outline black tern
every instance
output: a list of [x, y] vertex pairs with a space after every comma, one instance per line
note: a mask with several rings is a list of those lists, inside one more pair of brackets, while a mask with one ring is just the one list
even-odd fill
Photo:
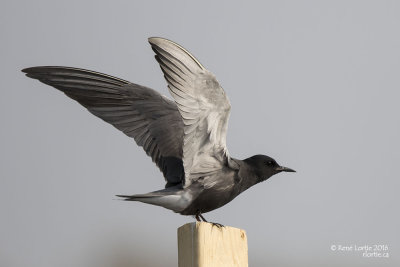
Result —
[[279, 165], [273, 158], [263, 155], [256, 155], [243, 160], [235, 159], [229, 155], [226, 145], [226, 134], [231, 105], [224, 91], [213, 74], [206, 69], [200, 62], [183, 47], [167, 39], [155, 37], [148, 39], [167, 82], [169, 91], [172, 96], [172, 100], [152, 89], [101, 73], [77, 68], [53, 66], [30, 67], [22, 70], [28, 77], [36, 79], [61, 91], [88, 109], [91, 113], [112, 125], [136, 141], [152, 159], [162, 172], [166, 182], [164, 189], [145, 194], [127, 195], [117, 195], [129, 201], [137, 201], [163, 207], [184, 215], [193, 215], [199, 221], [206, 221], [202, 214], [222, 207], [248, 188], [263, 181], [280, 172], [294, 172], [294, 170]]

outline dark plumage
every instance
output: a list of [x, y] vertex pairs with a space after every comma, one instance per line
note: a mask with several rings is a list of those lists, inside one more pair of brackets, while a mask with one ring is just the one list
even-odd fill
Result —
[[145, 194], [133, 195], [118, 195], [126, 200], [143, 202], [164, 207], [184, 215], [195, 215], [197, 220], [204, 219], [201, 214], [223, 206], [248, 188], [280, 172], [295, 172], [291, 169], [282, 167], [272, 158], [260, 154], [240, 161], [229, 156], [226, 146], [226, 134], [229, 115], [231, 106], [225, 92], [211, 73], [185, 49], [174, 42], [161, 38], [148, 38], [166, 79], [173, 101], [149, 88], [107, 75], [77, 68], [49, 66], [45, 67], [33, 67], [22, 70], [28, 76], [58, 89], [87, 108], [91, 113], [112, 125], [134, 139], [152, 159], [162, 172], [166, 181], [165, 189]]

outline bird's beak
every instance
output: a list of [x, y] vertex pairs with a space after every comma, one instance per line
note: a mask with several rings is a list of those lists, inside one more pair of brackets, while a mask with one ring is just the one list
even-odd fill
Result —
[[282, 172], [296, 172], [296, 171], [290, 168], [282, 166], [278, 166], [276, 169], [277, 171]]

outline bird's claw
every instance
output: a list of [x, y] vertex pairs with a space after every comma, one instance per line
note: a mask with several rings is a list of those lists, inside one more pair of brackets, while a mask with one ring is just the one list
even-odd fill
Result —
[[203, 217], [200, 211], [195, 215], [196, 220], [200, 222], [202, 221], [207, 223], [211, 223], [213, 227], [215, 226], [220, 229], [225, 227], [224, 225], [217, 223], [212, 222], [208, 222], [204, 217], [204, 215]]
[[212, 224], [213, 228], [214, 226], [220, 229], [223, 228], [225, 228], [225, 226], [219, 223], [209, 222]]

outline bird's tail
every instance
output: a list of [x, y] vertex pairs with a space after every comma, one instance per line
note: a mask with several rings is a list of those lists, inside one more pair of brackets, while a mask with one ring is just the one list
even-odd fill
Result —
[[122, 198], [126, 201], [138, 201], [144, 203], [160, 206], [174, 211], [175, 212], [180, 212], [187, 207], [189, 203], [187, 199], [183, 195], [181, 190], [172, 190], [169, 188], [163, 190], [152, 192], [146, 194], [126, 195], [115, 195]]
[[117, 197], [124, 198], [121, 200], [130, 201], [140, 201], [140, 199], [145, 198], [157, 197], [155, 196], [157, 195], [153, 195], [150, 193], [146, 194], [142, 194], [130, 195], [116, 195]]

